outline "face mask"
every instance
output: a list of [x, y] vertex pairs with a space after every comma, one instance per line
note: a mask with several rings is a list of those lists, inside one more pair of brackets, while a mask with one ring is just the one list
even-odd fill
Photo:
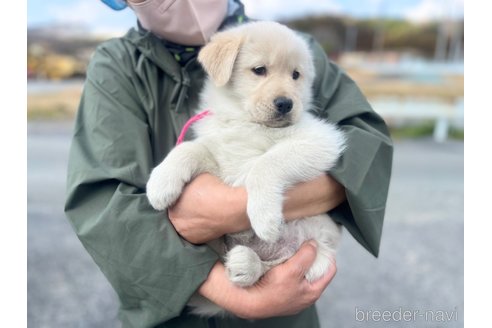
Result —
[[142, 26], [159, 37], [178, 44], [194, 46], [204, 45], [217, 30], [226, 16], [228, 0], [147, 0], [140, 2], [136, 2], [128, 0], [129, 5], [134, 11]]

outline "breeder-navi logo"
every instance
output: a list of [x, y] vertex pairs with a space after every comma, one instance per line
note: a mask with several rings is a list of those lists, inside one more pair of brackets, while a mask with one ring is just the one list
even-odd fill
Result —
[[377, 322], [413, 322], [421, 320], [428, 322], [443, 322], [458, 321], [458, 313], [456, 307], [452, 310], [411, 310], [399, 308], [395, 310], [363, 310], [356, 307], [355, 310], [355, 320], [358, 322], [370, 322], [368, 321]]

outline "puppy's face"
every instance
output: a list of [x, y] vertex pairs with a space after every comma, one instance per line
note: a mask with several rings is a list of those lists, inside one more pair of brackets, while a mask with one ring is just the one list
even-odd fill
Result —
[[311, 97], [311, 87], [314, 76], [314, 70], [311, 56], [306, 42], [291, 30], [277, 23], [269, 22], [256, 22], [243, 25], [217, 34], [208, 45], [203, 48], [199, 56], [200, 61], [216, 85], [225, 88], [236, 98], [240, 108], [230, 110], [240, 110], [245, 112], [249, 120], [270, 127], [284, 127], [294, 123], [299, 119], [300, 113], [310, 105]]

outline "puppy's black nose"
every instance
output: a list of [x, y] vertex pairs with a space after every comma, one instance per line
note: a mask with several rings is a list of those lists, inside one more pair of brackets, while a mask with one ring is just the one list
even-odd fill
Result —
[[274, 104], [278, 112], [282, 114], [286, 114], [286, 113], [290, 112], [293, 106], [293, 102], [291, 99], [284, 97], [279, 97], [274, 100]]

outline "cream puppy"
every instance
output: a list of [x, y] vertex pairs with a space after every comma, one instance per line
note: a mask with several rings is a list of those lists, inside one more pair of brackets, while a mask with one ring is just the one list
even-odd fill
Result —
[[[183, 143], [173, 149], [164, 160], [152, 172], [147, 185], [147, 193], [150, 203], [155, 209], [164, 210], [175, 203], [187, 183], [199, 174], [207, 172], [219, 177], [229, 186], [245, 186], [248, 195], [247, 212], [253, 230], [227, 236], [214, 243], [214, 248], [223, 256], [230, 280], [240, 286], [249, 286], [255, 283], [267, 270], [291, 257], [305, 240], [314, 239], [318, 245], [317, 258], [305, 277], [311, 281], [318, 279], [327, 271], [333, 257], [340, 235], [340, 227], [326, 214], [316, 216], [285, 223], [282, 215], [283, 197], [286, 190], [295, 184], [313, 179], [327, 172], [333, 167], [344, 148], [344, 135], [332, 124], [315, 118], [307, 110], [311, 107], [312, 93], [311, 89], [315, 73], [309, 47], [302, 37], [286, 27], [275, 22], [252, 22], [216, 34], [201, 51], [198, 58], [209, 76], [201, 95], [201, 109], [208, 109], [212, 113], [193, 125], [196, 136], [195, 140]], [[221, 309], [194, 296], [189, 303], [195, 307], [195, 313], [214, 316]]]

